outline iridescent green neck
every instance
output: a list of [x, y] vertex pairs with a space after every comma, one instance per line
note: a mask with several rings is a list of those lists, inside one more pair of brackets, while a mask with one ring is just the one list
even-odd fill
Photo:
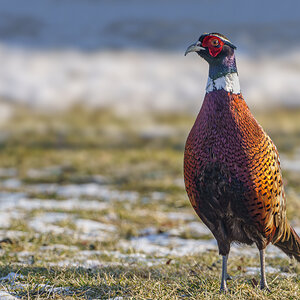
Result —
[[221, 61], [218, 60], [211, 63], [210, 62], [209, 69], [209, 77], [213, 80], [228, 75], [226, 74], [237, 73], [237, 70], [235, 57], [234, 52], [232, 55], [224, 57], [225, 58]]

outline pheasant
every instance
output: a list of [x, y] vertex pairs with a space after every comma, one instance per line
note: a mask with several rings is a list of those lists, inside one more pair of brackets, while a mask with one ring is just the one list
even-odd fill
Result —
[[251, 113], [241, 93], [234, 52], [236, 48], [224, 35], [217, 33], [207, 33], [200, 36], [199, 40], [187, 48], [185, 55], [191, 52], [195, 52], [209, 63], [209, 74], [205, 97], [200, 111], [186, 141], [184, 159], [184, 176], [186, 190], [191, 203], [197, 214], [216, 238], [220, 255], [222, 255], [222, 267], [220, 291], [227, 292], [227, 262], [231, 243], [236, 242], [250, 245], [255, 243], [259, 250], [261, 275], [260, 288], [269, 290], [265, 274], [265, 249], [270, 242], [278, 247], [289, 256], [295, 258], [300, 262], [300, 238], [290, 225], [286, 217], [286, 202], [277, 148]]

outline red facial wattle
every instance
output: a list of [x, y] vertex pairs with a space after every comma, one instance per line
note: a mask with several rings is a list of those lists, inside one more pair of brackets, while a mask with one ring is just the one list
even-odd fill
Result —
[[216, 57], [222, 50], [224, 43], [221, 39], [215, 36], [207, 36], [203, 39], [202, 44], [202, 46], [206, 48], [208, 48], [209, 52], [211, 56]]

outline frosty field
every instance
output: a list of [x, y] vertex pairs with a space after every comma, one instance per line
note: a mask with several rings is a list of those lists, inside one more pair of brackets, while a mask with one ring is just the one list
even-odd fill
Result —
[[241, 90], [249, 106], [277, 146], [280, 153], [287, 196], [287, 215], [296, 230], [300, 234], [300, 36], [299, 1], [243, 1], [116, 0], [112, 1], [52, 0], [3, 0], [0, 8], [0, 299], [164, 299], [298, 299], [300, 292], [300, 266], [273, 246], [267, 248], [267, 279], [272, 293], [259, 291], [259, 257], [256, 248], [232, 245], [228, 268], [232, 279], [228, 284], [230, 291], [226, 296], [218, 294], [221, 263], [215, 240], [195, 214], [186, 196], [183, 181], [183, 159], [184, 143], [204, 96], [208, 70], [207, 64], [195, 55], [184, 57], [185, 49], [205, 32], [219, 32], [225, 34], [237, 47], [236, 54]]
[[[258, 251], [253, 247], [233, 245], [229, 260], [229, 271], [233, 278], [229, 283], [230, 295], [222, 295], [218, 293], [221, 262], [215, 241], [210, 233], [193, 212], [184, 190], [182, 175], [182, 164], [184, 141], [195, 116], [187, 114], [172, 113], [164, 114], [139, 114], [134, 118], [117, 115], [108, 110], [86, 110], [81, 107], [75, 107], [69, 111], [51, 115], [39, 112], [29, 114], [27, 110], [18, 108], [13, 116], [1, 127], [0, 176], [0, 241], [1, 251], [0, 279], [2, 296], [6, 293], [24, 299], [38, 298], [73, 299], [276, 299], [295, 299], [299, 293], [300, 269], [296, 262], [288, 258], [273, 246], [267, 248], [267, 278], [272, 291], [271, 295], [258, 289], [259, 273]], [[300, 230], [299, 212], [300, 208], [300, 138], [300, 110], [276, 110], [256, 115], [280, 150], [288, 201], [288, 216], [299, 234]]]

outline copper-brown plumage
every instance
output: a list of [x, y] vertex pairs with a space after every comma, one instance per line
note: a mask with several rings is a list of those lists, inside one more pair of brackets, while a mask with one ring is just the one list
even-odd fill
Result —
[[[270, 137], [266, 134], [250, 112], [241, 94], [236, 95], [223, 91], [216, 91], [206, 95], [202, 108], [191, 131], [186, 143], [184, 166], [184, 173], [187, 192], [194, 208], [199, 215], [209, 227], [217, 227], [210, 225], [223, 216], [224, 220], [221, 219], [226, 235], [224, 243], [228, 244], [232, 241], [237, 241], [249, 244], [256, 243], [259, 249], [264, 249], [269, 242], [275, 243], [290, 237], [290, 227], [286, 219], [286, 202], [282, 180], [278, 152]], [[235, 232], [235, 222], [240, 222], [239, 232]], [[226, 256], [227, 252], [221, 250], [226, 246], [222, 244], [220, 252]], [[299, 260], [299, 251], [296, 256]], [[227, 218], [231, 225], [227, 224]], [[219, 232], [213, 233], [218, 236]]]
[[[184, 161], [184, 174], [186, 189], [192, 205], [199, 216], [212, 232], [217, 240], [220, 254], [226, 257], [224, 275], [226, 271], [226, 264], [231, 242], [239, 242], [249, 244], [255, 243], [263, 256], [263, 251], [269, 243], [273, 243], [286, 253], [300, 261], [300, 240], [298, 236], [289, 224], [286, 217], [286, 201], [278, 152], [273, 142], [254, 118], [244, 100], [241, 93], [236, 94], [218, 88], [207, 93], [200, 111], [186, 142]], [[267, 288], [266, 279], [262, 277], [261, 288]], [[264, 256], [263, 258], [262, 274], [264, 272]], [[226, 290], [226, 282], [225, 287], [221, 285], [221, 290]]]

